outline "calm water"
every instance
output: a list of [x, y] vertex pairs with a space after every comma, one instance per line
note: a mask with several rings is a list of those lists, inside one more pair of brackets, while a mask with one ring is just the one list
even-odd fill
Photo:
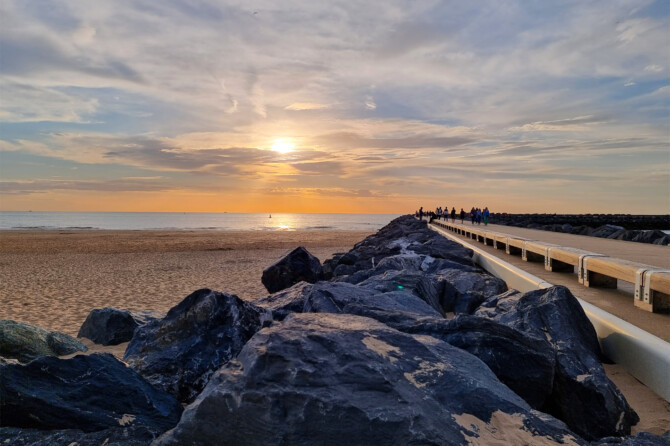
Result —
[[182, 230], [368, 230], [373, 231], [381, 228], [400, 214], [287, 214], [264, 214], [242, 213], [133, 213], [101, 212], [0, 212], [0, 229], [41, 229], [50, 230], [69, 229], [140, 230], [159, 229]]

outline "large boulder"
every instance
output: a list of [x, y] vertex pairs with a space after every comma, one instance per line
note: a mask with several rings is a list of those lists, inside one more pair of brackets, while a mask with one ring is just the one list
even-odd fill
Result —
[[302, 281], [313, 283], [321, 279], [323, 275], [322, 267], [320, 261], [303, 247], [298, 247], [276, 262], [264, 270], [262, 276], [262, 283], [270, 293], [278, 292]]
[[441, 271], [439, 275], [445, 284], [444, 291], [441, 302], [442, 307], [445, 312], [449, 312], [470, 314], [477, 309], [477, 307], [489, 298], [507, 291], [507, 284], [502, 280], [482, 271], [477, 272], [458, 270]]
[[156, 437], [157, 433], [143, 426], [132, 426], [124, 427], [120, 426], [93, 432], [87, 432], [77, 429], [68, 429], [48, 430], [5, 427], [0, 427], [0, 444], [15, 446], [147, 446]]
[[556, 419], [532, 410], [523, 400], [502, 384], [482, 362], [470, 354], [431, 337], [402, 333], [368, 318], [334, 314], [296, 314], [257, 333], [235, 359], [217, 371], [195, 402], [187, 407], [179, 424], [154, 442], [155, 446], [190, 444], [302, 445], [325, 444], [371, 445], [446, 444], [489, 444], [494, 441], [503, 444], [586, 444]]
[[600, 351], [597, 336], [594, 329], [577, 300], [566, 287], [556, 286], [548, 289], [533, 291], [525, 294], [513, 293], [504, 298], [497, 296], [491, 299], [496, 301], [495, 306], [485, 304], [476, 311], [475, 315], [492, 319], [533, 336], [545, 338], [553, 347], [556, 363], [552, 392], [541, 409], [564, 421], [573, 431], [590, 440], [608, 436], [622, 436], [630, 434], [630, 429], [639, 419], [622, 394], [606, 375], [600, 361]]
[[48, 330], [27, 323], [8, 320], [0, 320], [0, 357], [15, 359], [21, 362], [28, 362], [42, 356], [58, 356], [87, 351], [87, 347], [76, 339], [63, 333]]
[[53, 429], [77, 429], [88, 432], [123, 426], [143, 426], [157, 434], [175, 426], [183, 409], [174, 397], [154, 388], [131, 369], [110, 354], [76, 355], [68, 360], [48, 356], [40, 357], [25, 365], [0, 364], [0, 412], [2, 416], [2, 425], [24, 428]]
[[117, 345], [131, 340], [134, 332], [137, 327], [157, 319], [161, 319], [164, 315], [158, 313], [147, 311], [132, 311], [107, 307], [100, 309], [93, 309], [89, 314], [79, 330], [77, 337], [82, 338], [87, 338], [97, 344], [106, 345]]
[[350, 313], [382, 318], [390, 314], [401, 315], [412, 320], [422, 317], [440, 317], [440, 313], [416, 295], [407, 291], [388, 293], [380, 292], [374, 289], [345, 283], [319, 282], [315, 284], [302, 282], [286, 290], [258, 300], [254, 301], [254, 305], [271, 311], [275, 320], [281, 320], [293, 313]]
[[154, 386], [175, 396], [182, 402], [190, 402], [204, 387], [212, 373], [236, 355], [248, 340], [267, 322], [272, 321], [270, 312], [243, 301], [236, 296], [207, 289], [201, 289], [188, 296], [179, 304], [171, 309], [165, 318], [151, 322], [137, 328], [124, 354], [124, 359]]
[[396, 323], [397, 328], [410, 333], [430, 335], [469, 352], [484, 362], [502, 382], [520, 396], [533, 408], [539, 410], [543, 408], [547, 398], [552, 394], [556, 359], [553, 347], [546, 339], [524, 333], [490, 319], [462, 314], [449, 321], [429, 320], [416, 321], [413, 325], [400, 326]]
[[440, 314], [444, 316], [444, 311], [441, 306], [441, 302], [445, 287], [443, 282], [437, 276], [417, 271], [395, 271], [391, 270], [379, 275], [373, 276], [359, 284], [360, 287], [372, 289], [380, 293], [387, 293], [402, 290], [413, 293], [424, 301]]

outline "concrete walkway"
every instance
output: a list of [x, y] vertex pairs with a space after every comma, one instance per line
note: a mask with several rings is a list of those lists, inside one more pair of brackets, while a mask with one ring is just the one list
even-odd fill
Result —
[[[517, 255], [508, 255], [503, 251], [496, 249], [450, 231], [450, 234], [550, 283], [565, 286], [576, 296], [670, 343], [670, 315], [647, 312], [635, 307], [633, 301], [633, 285], [619, 280], [618, 289], [588, 288], [578, 283], [577, 274], [568, 272], [550, 272], [545, 270], [543, 263], [525, 262]], [[498, 225], [471, 225], [468, 221], [462, 226], [493, 231], [539, 241], [591, 251], [613, 257], [646, 264], [661, 268], [670, 268], [670, 247], [576, 235]]]

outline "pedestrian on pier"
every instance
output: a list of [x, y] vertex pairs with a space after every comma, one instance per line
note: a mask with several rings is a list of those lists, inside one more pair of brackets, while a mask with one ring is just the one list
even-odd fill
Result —
[[460, 214], [461, 224], [463, 224], [464, 223], [465, 213], [464, 209], [462, 208], [461, 207]]
[[452, 207], [451, 214], [451, 218], [453, 224], [455, 222], [456, 212], [455, 207]]
[[423, 218], [423, 207], [420, 207], [419, 212], [419, 219], [422, 220]]
[[471, 224], [474, 225], [476, 216], [476, 211], [473, 205], [470, 212]]
[[477, 224], [480, 225], [481, 223], [482, 217], [482, 213], [480, 208], [477, 208], [476, 210], [475, 219]]
[[483, 210], [483, 215], [485, 227], [487, 224], [488, 226], [488, 222], [490, 214], [488, 207], [485, 207], [484, 212]]

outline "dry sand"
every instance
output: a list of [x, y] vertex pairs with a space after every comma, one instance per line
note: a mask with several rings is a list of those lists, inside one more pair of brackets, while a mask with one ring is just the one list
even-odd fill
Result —
[[[208, 288], [234, 294], [249, 301], [268, 294], [260, 280], [263, 270], [296, 246], [304, 246], [322, 261], [339, 252], [346, 252], [370, 233], [361, 231], [288, 231], [284, 232], [246, 231], [32, 231], [0, 231], [0, 318], [22, 321], [75, 336], [89, 312], [95, 308], [111, 307], [166, 312], [197, 288]], [[611, 379], [617, 384], [641, 419], [632, 432], [643, 430], [659, 434], [670, 428], [670, 405], [616, 365], [607, 365], [606, 370]], [[102, 347], [85, 340], [91, 351], [106, 351], [121, 357], [126, 346]]]
[[336, 252], [346, 252], [370, 233], [359, 231], [75, 231], [0, 231], [0, 318], [22, 321], [75, 336], [91, 309], [109, 307], [166, 312], [194, 290], [205, 288], [235, 294], [250, 301], [268, 294], [261, 282], [262, 271], [290, 250], [302, 245], [322, 261]]

